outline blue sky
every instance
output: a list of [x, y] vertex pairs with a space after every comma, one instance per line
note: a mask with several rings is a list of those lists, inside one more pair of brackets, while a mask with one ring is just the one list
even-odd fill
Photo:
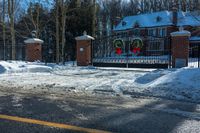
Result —
[[21, 3], [21, 7], [26, 10], [28, 7], [30, 2], [35, 3], [39, 2], [40, 3], [46, 8], [51, 8], [53, 5], [53, 0], [24, 0], [20, 1]]

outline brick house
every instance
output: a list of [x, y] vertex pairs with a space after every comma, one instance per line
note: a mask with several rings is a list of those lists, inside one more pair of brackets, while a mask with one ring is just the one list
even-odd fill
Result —
[[179, 11], [160, 11], [162, 12], [157, 12], [151, 13], [125, 17], [121, 20], [115, 23], [116, 25], [113, 30], [113, 35], [117, 37], [117, 38], [121, 38], [124, 39], [128, 37], [135, 38], [140, 37], [144, 44], [143, 50], [145, 54], [146, 53], [151, 52], [151, 56], [153, 51], [155, 55], [156, 54], [159, 55], [159, 53], [169, 49], [170, 45], [169, 47], [170, 42], [165, 40], [170, 37], [170, 33], [175, 32], [173, 31], [178, 31], [179, 27], [183, 27], [184, 29], [189, 31], [191, 32], [190, 45], [190, 49], [194, 51], [195, 51], [195, 47], [192, 47], [196, 45], [193, 45], [200, 42], [200, 16], [196, 13], [187, 12]]

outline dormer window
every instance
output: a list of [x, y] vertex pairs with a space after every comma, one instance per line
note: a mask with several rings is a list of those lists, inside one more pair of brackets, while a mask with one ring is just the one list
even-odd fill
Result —
[[138, 21], [136, 21], [134, 25], [134, 28], [139, 28], [139, 26], [140, 26]]
[[159, 22], [163, 19], [159, 16], [157, 16], [156, 21]]
[[122, 26], [126, 26], [127, 23], [124, 21], [122, 21]]

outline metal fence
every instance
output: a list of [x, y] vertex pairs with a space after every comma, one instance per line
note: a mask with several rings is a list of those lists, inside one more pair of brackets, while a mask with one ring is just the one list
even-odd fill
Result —
[[189, 62], [188, 60], [189, 67], [200, 68], [200, 43], [195, 43], [197, 44], [192, 44], [190, 45], [189, 56]]
[[[8, 42], [5, 46], [2, 44], [0, 44], [0, 60], [10, 60], [12, 59], [11, 54], [12, 56], [12, 49], [11, 44], [8, 44]], [[51, 53], [48, 53], [50, 52], [48, 51], [53, 49], [48, 45], [42, 45], [42, 61], [45, 62], [54, 62], [55, 60], [55, 55]], [[25, 61], [26, 59], [26, 50], [25, 52], [26, 45], [21, 43], [19, 43], [17, 44], [16, 45], [15, 49], [16, 53], [16, 60], [18, 60]]]
[[[11, 44], [6, 44], [5, 46], [0, 44], [0, 60], [11, 60], [12, 50]], [[25, 60], [25, 46], [21, 44], [18, 44], [18, 46], [17, 44], [15, 48], [16, 52], [16, 60]]]
[[104, 38], [98, 39], [93, 42], [93, 65], [97, 66], [122, 67], [137, 67], [158, 68], [168, 68], [171, 64], [171, 46], [170, 39], [168, 38], [142, 37], [126, 36], [122, 37], [116, 36], [110, 36]]

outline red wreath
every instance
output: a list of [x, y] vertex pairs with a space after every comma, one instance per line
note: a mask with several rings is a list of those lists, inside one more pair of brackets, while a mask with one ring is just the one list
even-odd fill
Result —
[[122, 49], [118, 47], [116, 49], [116, 53], [117, 55], [121, 55], [122, 53]]
[[115, 52], [117, 55], [121, 55], [123, 52], [123, 47], [124, 43], [123, 45], [123, 40], [119, 39], [115, 39], [117, 40], [114, 40], [113, 44], [114, 42]]
[[143, 43], [141, 39], [136, 39], [131, 43], [130, 47], [130, 51], [133, 53], [135, 54], [133, 55], [138, 55], [140, 53], [143, 46]]
[[140, 53], [141, 49], [142, 48], [134, 48], [131, 50], [134, 54], [139, 53]]

